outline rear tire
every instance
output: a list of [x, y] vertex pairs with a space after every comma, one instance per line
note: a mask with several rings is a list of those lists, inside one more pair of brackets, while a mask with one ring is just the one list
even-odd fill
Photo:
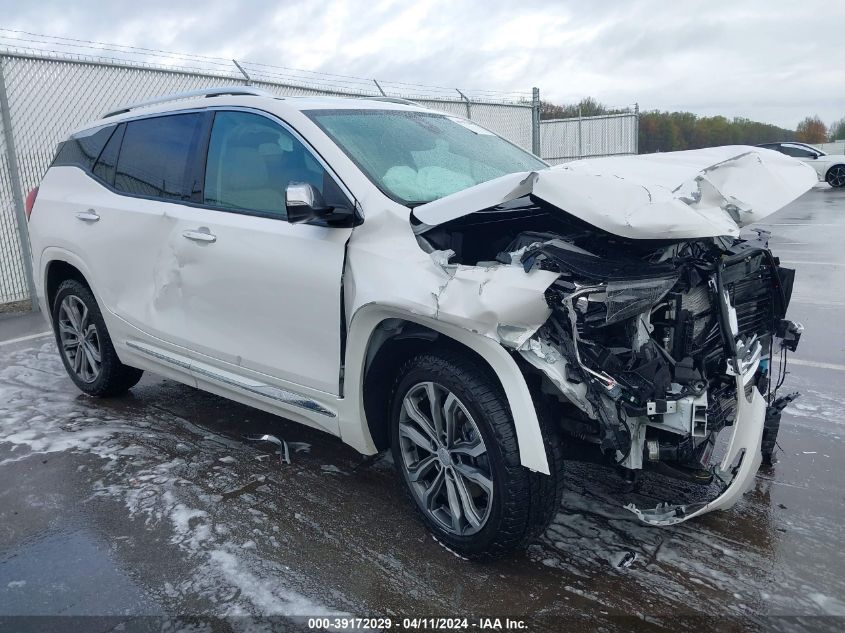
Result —
[[77, 280], [71, 279], [60, 284], [53, 303], [52, 317], [55, 337], [59, 352], [68, 375], [80, 390], [89, 395], [99, 397], [115, 396], [124, 393], [138, 383], [144, 372], [121, 363], [113, 346], [104, 321], [94, 296], [86, 286]]
[[521, 465], [513, 418], [500, 383], [483, 363], [452, 351], [439, 351], [415, 355], [401, 367], [393, 387], [391, 401], [391, 436], [394, 461], [408, 493], [427, 526], [438, 541], [468, 559], [492, 558], [522, 547], [545, 530], [559, 508], [563, 491], [561, 450], [555, 436], [543, 431], [551, 476], [532, 472]]
[[845, 165], [833, 165], [828, 171], [825, 178], [828, 184], [832, 187], [838, 188], [845, 186]]

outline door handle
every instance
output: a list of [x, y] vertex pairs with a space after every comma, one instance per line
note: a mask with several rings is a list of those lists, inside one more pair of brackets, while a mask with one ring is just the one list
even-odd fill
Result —
[[212, 243], [216, 241], [216, 235], [211, 233], [206, 229], [205, 231], [199, 230], [185, 230], [182, 235], [186, 238], [190, 240], [199, 242]]
[[76, 218], [82, 221], [89, 222], [94, 222], [99, 221], [100, 217], [93, 208], [86, 211], [76, 213]]

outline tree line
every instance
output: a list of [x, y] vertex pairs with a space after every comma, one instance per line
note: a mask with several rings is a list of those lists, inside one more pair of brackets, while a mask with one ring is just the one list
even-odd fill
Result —
[[[761, 143], [792, 140], [800, 142], [817, 144], [845, 138], [845, 116], [828, 127], [818, 116], [808, 116], [793, 130], [740, 117], [729, 118], [722, 116], [699, 116], [690, 112], [673, 112], [653, 110], [640, 112], [639, 129], [639, 153], [646, 153], [672, 151], [735, 144], [755, 145]], [[563, 106], [541, 101], [541, 119], [571, 118], [628, 112], [629, 109], [610, 108], [590, 97], [578, 103]]]

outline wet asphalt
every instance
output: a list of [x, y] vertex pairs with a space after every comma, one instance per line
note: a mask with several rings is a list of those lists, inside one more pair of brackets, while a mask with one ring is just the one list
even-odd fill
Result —
[[[387, 457], [367, 461], [331, 436], [150, 374], [124, 399], [94, 400], [80, 394], [66, 376], [50, 336], [28, 338], [46, 329], [39, 316], [0, 319], [0, 431], [0, 627], [76, 624], [79, 620], [2, 619], [11, 616], [113, 616], [107, 620], [83, 620], [85, 630], [109, 630], [138, 616], [228, 616], [227, 620], [207, 620], [197, 630], [243, 629], [248, 615], [312, 615], [345, 613], [360, 616], [506, 616], [524, 618], [529, 630], [725, 629], [842, 630], [845, 624], [845, 445], [845, 192], [823, 185], [766, 220], [775, 254], [798, 271], [790, 316], [807, 327], [784, 387], [804, 393], [783, 415], [778, 463], [759, 472], [755, 488], [736, 506], [668, 529], [641, 526], [621, 503], [683, 502], [703, 492], [647, 473], [639, 492], [627, 495], [613, 471], [596, 465], [569, 464], [566, 495], [553, 525], [525, 552], [485, 565], [463, 561], [434, 541], [414, 514]], [[244, 441], [251, 433], [273, 433], [291, 444], [291, 464], [281, 464], [274, 446]]]

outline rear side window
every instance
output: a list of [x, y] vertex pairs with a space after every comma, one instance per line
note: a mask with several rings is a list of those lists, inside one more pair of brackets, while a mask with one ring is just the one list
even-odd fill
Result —
[[117, 126], [112, 125], [92, 131], [86, 131], [76, 135], [60, 144], [52, 166], [77, 166], [89, 172]]
[[194, 187], [193, 168], [193, 158], [202, 128], [202, 115], [192, 113], [151, 118], [127, 122], [114, 177], [114, 189], [129, 194], [179, 200], [188, 199]]
[[102, 151], [93, 168], [93, 174], [108, 184], [112, 186], [114, 185], [116, 167], [122, 139], [126, 128], [126, 124], [121, 124], [113, 134]]
[[817, 153], [802, 147], [794, 145], [787, 145], [785, 144], [780, 146], [780, 151], [786, 155], [798, 158], [813, 158], [817, 156]]

